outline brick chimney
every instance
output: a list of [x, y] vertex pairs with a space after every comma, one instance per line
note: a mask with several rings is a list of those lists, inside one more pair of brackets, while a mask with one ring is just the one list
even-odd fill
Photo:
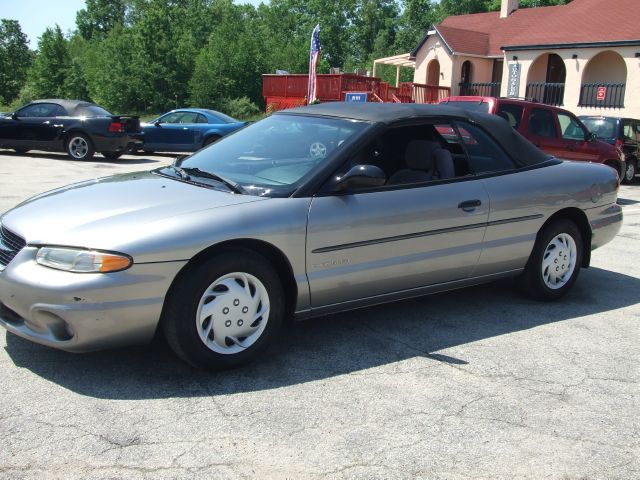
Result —
[[519, 0], [501, 0], [501, 7], [500, 18], [506, 18], [513, 12], [518, 9], [519, 5]]

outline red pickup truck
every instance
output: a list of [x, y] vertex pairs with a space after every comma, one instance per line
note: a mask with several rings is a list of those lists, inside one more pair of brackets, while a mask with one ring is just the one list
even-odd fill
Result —
[[619, 178], [623, 178], [626, 167], [624, 154], [620, 149], [610, 144], [597, 139], [577, 117], [568, 111], [557, 107], [519, 99], [472, 96], [453, 96], [443, 99], [440, 103], [456, 106], [468, 110], [484, 112], [501, 116], [507, 120], [517, 131], [546, 153], [561, 159], [603, 163], [612, 167], [618, 172]]

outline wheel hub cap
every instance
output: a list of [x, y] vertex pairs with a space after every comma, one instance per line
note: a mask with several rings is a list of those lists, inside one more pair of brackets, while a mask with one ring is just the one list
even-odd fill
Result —
[[577, 262], [577, 248], [574, 240], [569, 234], [561, 233], [552, 239], [545, 250], [542, 262], [542, 274], [545, 285], [551, 289], [558, 289], [564, 286], [570, 279], [575, 269]]
[[74, 137], [70, 142], [70, 151], [72, 155], [76, 158], [82, 158], [87, 155], [88, 149], [88, 144], [83, 138], [79, 137]]
[[196, 318], [196, 325], [200, 338], [207, 347], [215, 352], [223, 354], [232, 354], [240, 352], [254, 344], [260, 337], [267, 325], [270, 308], [269, 299], [266, 289], [260, 280], [247, 273], [236, 272], [225, 275], [214, 282], [208, 287], [202, 296], [198, 308]]

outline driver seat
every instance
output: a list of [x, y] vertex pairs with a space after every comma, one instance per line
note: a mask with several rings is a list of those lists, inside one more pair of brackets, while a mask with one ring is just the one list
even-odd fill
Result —
[[407, 168], [401, 169], [392, 174], [387, 183], [388, 184], [400, 184], [419, 183], [429, 181], [434, 178], [435, 170], [435, 162], [434, 153], [442, 147], [438, 142], [423, 140], [411, 140], [407, 145], [405, 152], [405, 164]]

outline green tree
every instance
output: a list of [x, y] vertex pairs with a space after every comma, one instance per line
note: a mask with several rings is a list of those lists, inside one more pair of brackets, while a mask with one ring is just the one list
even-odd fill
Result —
[[257, 21], [254, 10], [250, 7], [234, 6], [228, 10], [226, 18], [213, 31], [206, 46], [197, 57], [195, 70], [189, 83], [192, 103], [206, 107], [220, 108], [230, 98], [238, 98], [246, 96], [252, 101], [261, 100], [261, 90], [262, 86], [261, 75], [267, 68], [263, 47], [256, 39], [255, 34]]
[[89, 44], [84, 54], [85, 70], [90, 98], [114, 112], [124, 113], [132, 111], [141, 112], [149, 110], [148, 95], [141, 94], [145, 87], [142, 83], [143, 80], [133, 73], [142, 69], [143, 65], [137, 64], [140, 60], [134, 44], [133, 32], [122, 25], [116, 25], [102, 41]]
[[27, 78], [27, 73], [31, 65], [32, 59], [32, 55], [28, 47], [28, 41], [26, 36], [22, 31], [19, 22], [15, 20], [1, 19], [0, 22], [0, 104], [10, 104], [18, 95], [25, 83]]
[[53, 28], [47, 28], [39, 39], [38, 46], [38, 51], [31, 69], [29, 70], [27, 83], [29, 84], [31, 94], [37, 98], [50, 98], [57, 97], [62, 98], [66, 97], [65, 82], [71, 68], [71, 58], [68, 49], [67, 42], [64, 37], [59, 26], [57, 25]]
[[84, 39], [89, 40], [93, 38], [103, 38], [115, 25], [124, 23], [126, 7], [125, 0], [86, 0], [86, 8], [78, 11], [76, 15], [76, 24], [78, 32]]
[[399, 20], [399, 29], [396, 38], [397, 51], [404, 52], [413, 50], [423, 37], [433, 23], [435, 23], [437, 6], [430, 0], [407, 0], [403, 2], [403, 10]]

